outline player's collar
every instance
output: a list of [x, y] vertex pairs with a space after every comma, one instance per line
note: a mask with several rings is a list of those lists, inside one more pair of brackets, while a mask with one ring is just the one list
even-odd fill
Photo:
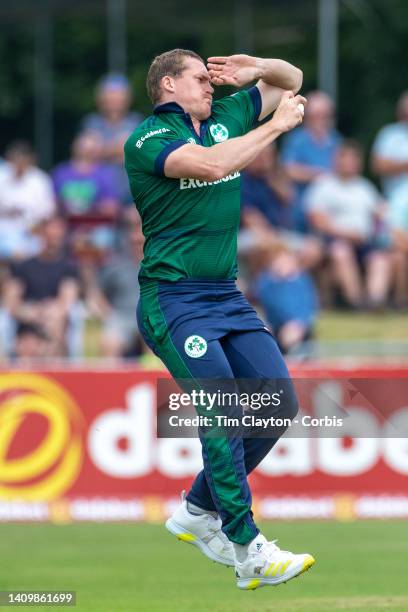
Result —
[[[181, 117], [185, 123], [191, 130], [195, 137], [197, 137], [197, 134], [194, 129], [190, 114], [185, 112], [183, 108], [176, 102], [172, 101], [154, 106], [153, 114], [168, 113], [176, 113], [183, 116]], [[208, 124], [208, 120], [200, 121], [200, 132], [199, 139], [202, 144], [203, 142]]]
[[177, 102], [171, 101], [173, 102], [169, 102], [161, 104], [156, 105], [153, 110], [154, 114], [165, 113], [183, 113], [184, 115], [184, 110]]

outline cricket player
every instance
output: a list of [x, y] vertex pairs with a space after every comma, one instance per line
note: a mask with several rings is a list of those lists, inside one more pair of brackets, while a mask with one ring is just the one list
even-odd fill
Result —
[[[125, 144], [125, 163], [134, 200], [141, 217], [145, 237], [144, 256], [139, 276], [141, 297], [138, 307], [139, 328], [146, 342], [161, 359], [175, 379], [289, 379], [289, 375], [274, 338], [235, 285], [237, 239], [240, 217], [240, 171], [279, 136], [302, 122], [306, 100], [298, 92], [302, 83], [302, 71], [280, 59], [262, 59], [239, 54], [228, 57], [210, 57], [206, 62], [193, 51], [176, 49], [157, 56], [151, 64], [147, 78], [147, 89], [154, 106], [153, 114], [137, 127]], [[247, 476], [267, 454], [278, 439], [233, 437], [227, 435], [214, 437], [201, 436], [204, 469], [198, 474], [187, 496], [166, 524], [168, 530], [182, 540], [195, 545], [210, 559], [235, 568], [238, 588], [250, 590], [287, 581], [310, 568], [315, 562], [310, 554], [293, 554], [266, 540], [255, 524], [251, 510], [251, 496]], [[256, 80], [256, 85], [213, 102], [214, 85], [230, 85], [240, 88]], [[293, 419], [298, 409], [294, 392], [293, 400], [285, 402], [278, 416]], [[269, 117], [274, 110], [274, 116], [256, 128], [257, 122]]]

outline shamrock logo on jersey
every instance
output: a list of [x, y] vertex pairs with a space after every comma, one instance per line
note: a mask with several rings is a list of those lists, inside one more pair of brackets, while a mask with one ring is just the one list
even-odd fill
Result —
[[198, 335], [194, 335], [188, 337], [185, 341], [184, 345], [184, 349], [186, 353], [189, 357], [196, 358], [202, 357], [206, 353], [207, 349], [207, 343], [205, 339]]
[[224, 141], [228, 139], [229, 133], [227, 128], [223, 125], [219, 123], [215, 124], [210, 126], [210, 132], [215, 142], [219, 143]]

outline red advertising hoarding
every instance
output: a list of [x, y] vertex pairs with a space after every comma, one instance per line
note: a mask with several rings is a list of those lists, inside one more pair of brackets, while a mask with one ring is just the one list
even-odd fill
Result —
[[[123, 367], [110, 370], [3, 371], [0, 375], [0, 521], [45, 521], [66, 522], [78, 520], [162, 520], [172, 509], [182, 489], [188, 489], [194, 476], [202, 467], [200, 444], [196, 438], [156, 438], [156, 380], [164, 374]], [[405, 437], [389, 437], [390, 430], [372, 406], [370, 397], [355, 388], [352, 394], [347, 386], [349, 378], [394, 380], [408, 378], [408, 368], [368, 368], [323, 370], [317, 367], [293, 369], [292, 374], [312, 379], [310, 394], [320, 393], [322, 380], [329, 379], [340, 403], [350, 412], [364, 419], [372, 434], [363, 438], [319, 437], [283, 438], [250, 477], [255, 513], [261, 518], [331, 518], [408, 517], [408, 443]], [[400, 424], [408, 419], [408, 399], [394, 391], [393, 402]]]

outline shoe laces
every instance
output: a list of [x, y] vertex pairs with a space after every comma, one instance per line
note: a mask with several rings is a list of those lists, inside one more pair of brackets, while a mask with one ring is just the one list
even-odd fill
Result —
[[265, 549], [265, 555], [268, 557], [272, 556], [273, 554], [277, 552], [285, 554], [292, 554], [288, 551], [286, 551], [279, 548], [276, 544], [278, 540], [272, 540], [274, 541], [269, 541], [265, 544], [263, 548]]

